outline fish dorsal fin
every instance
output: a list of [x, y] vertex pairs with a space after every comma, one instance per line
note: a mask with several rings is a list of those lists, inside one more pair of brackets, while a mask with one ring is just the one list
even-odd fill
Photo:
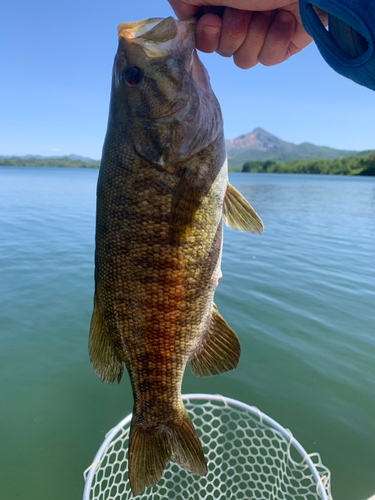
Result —
[[234, 331], [228, 325], [219, 313], [215, 304], [213, 304], [212, 319], [209, 327], [204, 334], [200, 345], [197, 350], [189, 360], [191, 370], [196, 376], [201, 377], [209, 376], [219, 374], [227, 371], [231, 371], [235, 369], [238, 363], [241, 349], [239, 341]]
[[248, 202], [232, 185], [228, 183], [223, 206], [223, 219], [225, 224], [231, 229], [244, 232], [262, 234], [264, 227], [262, 221]]
[[99, 310], [96, 295], [94, 297], [94, 308], [90, 326], [89, 341], [89, 353], [91, 362], [95, 372], [102, 381], [103, 382], [113, 383], [117, 378], [119, 383], [124, 369], [123, 363], [120, 362], [113, 347], [107, 338], [105, 321]]

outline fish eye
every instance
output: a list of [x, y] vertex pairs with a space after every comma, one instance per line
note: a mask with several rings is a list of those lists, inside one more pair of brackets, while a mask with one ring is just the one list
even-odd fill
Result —
[[141, 81], [143, 77], [142, 71], [141, 70], [138, 66], [134, 65], [129, 65], [122, 69], [121, 76], [122, 83], [126, 84], [129, 87], [134, 87], [138, 85]]

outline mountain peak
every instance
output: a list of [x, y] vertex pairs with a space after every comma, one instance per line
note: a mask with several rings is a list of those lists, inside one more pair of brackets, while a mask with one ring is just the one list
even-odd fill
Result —
[[262, 135], [266, 135], [270, 136], [273, 134], [271, 134], [260, 127], [256, 127], [250, 134]]
[[310, 159], [315, 158], [330, 159], [353, 155], [356, 151], [337, 150], [332, 148], [321, 146], [317, 146], [309, 142], [305, 142], [299, 145], [289, 142], [284, 141], [261, 128], [257, 127], [252, 132], [240, 136], [232, 140], [227, 140], [226, 144], [228, 156], [229, 167], [236, 169], [240, 169], [244, 162], [251, 160], [266, 161], [264, 160], [285, 161], [289, 161], [297, 159]]
[[226, 144], [228, 152], [233, 151], [237, 152], [240, 150], [248, 149], [260, 151], [268, 151], [277, 149], [282, 148], [284, 149], [287, 145], [291, 145], [291, 143], [287, 143], [283, 141], [261, 128], [257, 127], [251, 132], [247, 134], [242, 135], [232, 140], [227, 140]]

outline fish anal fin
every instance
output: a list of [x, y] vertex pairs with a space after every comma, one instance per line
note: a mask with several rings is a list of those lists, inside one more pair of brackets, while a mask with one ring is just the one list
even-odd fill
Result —
[[147, 429], [133, 417], [129, 438], [128, 465], [131, 490], [134, 496], [141, 494], [145, 489], [153, 486], [159, 482], [166, 466], [171, 459], [191, 473], [202, 476], [207, 475], [207, 467], [202, 448], [193, 426], [185, 409], [183, 407], [183, 417], [170, 425], [160, 425], [152, 429]]
[[228, 371], [234, 370], [237, 366], [239, 359], [241, 350], [240, 343], [234, 331], [228, 325], [219, 313], [215, 304], [213, 304], [212, 319], [209, 327], [203, 336], [201, 345], [189, 360], [190, 370], [198, 377], [205, 377], [222, 373]]
[[90, 358], [94, 371], [103, 382], [113, 383], [116, 379], [116, 377], [120, 383], [124, 368], [124, 364], [117, 357], [113, 347], [107, 338], [107, 331], [104, 318], [99, 311], [96, 295], [94, 298], [94, 308], [90, 326], [89, 341], [89, 352]]
[[262, 234], [264, 227], [262, 221], [248, 202], [232, 185], [228, 183], [223, 205], [223, 219], [225, 224], [231, 229], [244, 232]]

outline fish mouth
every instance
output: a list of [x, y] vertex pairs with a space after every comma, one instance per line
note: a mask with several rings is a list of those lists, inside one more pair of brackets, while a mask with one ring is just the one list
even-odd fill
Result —
[[123, 37], [132, 39], [143, 35], [152, 29], [164, 20], [164, 18], [150, 18], [142, 20], [133, 22], [126, 22], [119, 24], [117, 28], [118, 36], [123, 36]]
[[184, 21], [178, 21], [171, 16], [167, 18], [152, 18], [139, 21], [119, 24], [117, 29], [119, 37], [125, 38], [128, 42], [138, 44], [144, 51], [148, 57], [156, 57], [167, 56], [172, 52], [181, 52], [189, 45], [194, 46], [194, 35], [197, 21], [194, 17]]
[[175, 38], [179, 32], [184, 31], [188, 33], [196, 29], [197, 20], [195, 17], [182, 21], [176, 20], [171, 16], [167, 18], [151, 18], [133, 22], [125, 22], [118, 25], [117, 29], [118, 35], [130, 39], [132, 39], [141, 37], [157, 43], [161, 43], [169, 41]]

